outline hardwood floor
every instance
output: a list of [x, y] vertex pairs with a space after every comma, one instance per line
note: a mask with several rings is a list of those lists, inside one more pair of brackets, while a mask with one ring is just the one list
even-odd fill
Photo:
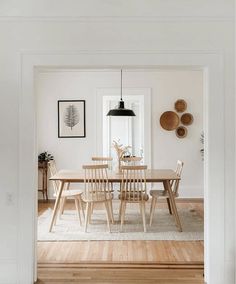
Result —
[[[165, 284], [170, 283], [203, 283], [203, 272], [204, 246], [203, 241], [79, 241], [73, 242], [69, 241], [59, 242], [38, 242], [38, 284], [75, 283], [130, 283], [161, 283]], [[203, 216], [203, 206], [202, 202], [178, 202], [177, 207], [188, 208], [196, 211]], [[39, 215], [43, 213], [48, 207], [52, 207], [54, 203], [39, 203]], [[165, 207], [166, 203], [159, 203], [158, 207]], [[66, 209], [70, 209], [73, 203], [68, 203]]]

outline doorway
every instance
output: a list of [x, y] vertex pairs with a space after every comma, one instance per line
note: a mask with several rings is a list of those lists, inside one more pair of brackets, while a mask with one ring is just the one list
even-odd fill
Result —
[[123, 88], [124, 98], [126, 107], [133, 109], [136, 115], [135, 118], [129, 117], [109, 117], [106, 115], [110, 109], [116, 107], [119, 100], [119, 95], [120, 89], [114, 88], [99, 88], [96, 92], [96, 103], [97, 107], [96, 114], [97, 131], [96, 132], [97, 142], [96, 149], [97, 153], [103, 153], [104, 156], [109, 156], [113, 157], [113, 165], [115, 168], [116, 154], [113, 148], [113, 141], [115, 140], [124, 145], [129, 145], [132, 153], [129, 154], [143, 157], [142, 162], [151, 167], [151, 114], [150, 110], [151, 106], [151, 88]]
[[[131, 145], [135, 155], [139, 155], [142, 148], [143, 162], [151, 168], [152, 164], [156, 167], [174, 167], [177, 156], [173, 157], [174, 152], [178, 152], [178, 157], [184, 157], [180, 153], [183, 149], [187, 152], [185, 157], [187, 177], [193, 173], [188, 170], [193, 167], [191, 163], [196, 165], [196, 159], [200, 169], [204, 168], [200, 153], [200, 131], [203, 127], [202, 110], [203, 89], [202, 76], [202, 70], [152, 70], [129, 70], [129, 76], [136, 77], [146, 75], [151, 81], [155, 81], [158, 87], [162, 84], [162, 92], [157, 93], [157, 87], [152, 87], [152, 96], [156, 98], [151, 99], [151, 88], [132, 88], [124, 89], [126, 106], [134, 108], [138, 119], [132, 123], [131, 119], [117, 120], [106, 118], [107, 111], [117, 104], [119, 88], [97, 88], [97, 83], [93, 85], [88, 77], [92, 77], [97, 82], [102, 82], [102, 76], [108, 78], [102, 83], [105, 85], [112, 80], [112, 76], [116, 75], [117, 70], [79, 70], [70, 71], [41, 70], [38, 79], [40, 81], [38, 94], [40, 97], [38, 102], [40, 106], [38, 112], [39, 142], [40, 150], [48, 148], [59, 162], [59, 167], [78, 168], [82, 163], [88, 163], [96, 148], [96, 155], [102, 154], [106, 156], [113, 156], [111, 146], [113, 138], [120, 137], [124, 145]], [[95, 132], [95, 144], [93, 139], [81, 140], [58, 139], [55, 135], [55, 130], [57, 113], [55, 107], [59, 99], [68, 99], [65, 92], [70, 82], [70, 99], [86, 99], [78, 96], [81, 92], [78, 86], [82, 82], [95, 90], [86, 90], [82, 84], [83, 96], [87, 93], [86, 102], [87, 107], [86, 112], [90, 115], [95, 108], [94, 118], [96, 127]], [[177, 84], [183, 97], [185, 91], [190, 110], [199, 115], [193, 127], [189, 129], [189, 138], [181, 141], [175, 136], [175, 132], [166, 132], [161, 128], [159, 123], [160, 111], [165, 111], [167, 107], [174, 108], [174, 103], [178, 96], [169, 97], [165, 100], [161, 96], [168, 97], [163, 91], [172, 84]], [[128, 259], [115, 257], [109, 258], [104, 257], [105, 262], [123, 262], [149, 263], [168, 263], [168, 258], [174, 263], [174, 252], [177, 248], [175, 242], [168, 240], [162, 242], [148, 241], [144, 239], [138, 241], [134, 247], [132, 257]], [[40, 246], [39, 258], [42, 262], [42, 256], [48, 252], [53, 258], [57, 258], [61, 261], [76, 262], [81, 262], [76, 253], [72, 255], [72, 259], [67, 259], [55, 253], [60, 251], [59, 247], [63, 246], [64, 251], [70, 250], [76, 252], [88, 244], [72, 239], [71, 243], [62, 244], [58, 243], [48, 244], [44, 241]], [[203, 268], [203, 242], [194, 242], [178, 244], [178, 248], [186, 258], [176, 257], [176, 262], [195, 264], [200, 262]], [[86, 249], [93, 258], [83, 256], [82, 259], [88, 262], [101, 260], [101, 252], [94, 253], [98, 245], [94, 240]], [[107, 247], [106, 251], [126, 251], [130, 246], [130, 242], [123, 240], [123, 244], [116, 241], [115, 245], [105, 243], [100, 247]], [[196, 214], [203, 215], [203, 206], [198, 199], [196, 203], [185, 200], [178, 204], [181, 207], [187, 207], [187, 203]], [[195, 84], [195, 94], [187, 96], [190, 92], [185, 84], [192, 78], [191, 85]], [[142, 246], [149, 248], [143, 253], [150, 256], [144, 259], [136, 254]], [[168, 254], [159, 248], [167, 246], [172, 253]], [[90, 145], [86, 150], [81, 150], [84, 142]], [[43, 112], [48, 114], [44, 120], [39, 121]], [[200, 100], [199, 105], [194, 101], [198, 93]], [[158, 258], [154, 255], [167, 255], [167, 258]], [[168, 159], [161, 158], [163, 152], [168, 155]], [[191, 154], [194, 148], [195, 153], [191, 159], [187, 157]], [[161, 203], [160, 208], [166, 208], [166, 204]], [[152, 136], [154, 136], [155, 145], [152, 145]], [[67, 209], [73, 209], [71, 204], [69, 203]], [[50, 262], [50, 258], [44, 258], [44, 261]], [[193, 250], [188, 254], [190, 245]], [[53, 100], [51, 93], [56, 94]], [[133, 130], [137, 138], [133, 138]], [[161, 253], [153, 253], [160, 249]], [[199, 82], [199, 87], [193, 78]], [[95, 94], [90, 100], [91, 93]], [[168, 149], [163, 146], [169, 144]], [[154, 164], [150, 161], [154, 157]], [[144, 82], [147, 86], [151, 83]], [[99, 81], [95, 77], [99, 75]], [[174, 85], [171, 90], [176, 89]], [[196, 250], [202, 252], [197, 254]], [[192, 259], [191, 255], [197, 257]], [[136, 242], [131, 242], [132, 246]], [[84, 151], [86, 155], [82, 156]], [[202, 96], [199, 95], [201, 90]], [[94, 104], [94, 96], [96, 99]]]
[[[18, 245], [19, 249], [19, 271], [21, 271], [20, 278], [22, 283], [26, 283], [28, 278], [33, 279], [34, 274], [32, 268], [35, 258], [35, 254], [34, 245], [29, 248], [29, 243], [34, 243], [35, 237], [35, 223], [36, 207], [32, 201], [36, 199], [35, 193], [31, 190], [36, 187], [36, 172], [32, 172], [36, 165], [35, 131], [34, 82], [34, 68], [41, 66], [51, 66], [52, 68], [64, 66], [71, 66], [76, 67], [80, 66], [120, 66], [121, 59], [129, 66], [137, 67], [144, 66], [148, 66], [151, 68], [154, 66], [177, 66], [186, 68], [186, 66], [194, 66], [204, 70], [204, 111], [206, 118], [204, 123], [206, 132], [205, 137], [208, 142], [205, 146], [206, 155], [205, 166], [205, 214], [207, 214], [205, 236], [205, 260], [206, 266], [205, 277], [207, 282], [209, 278], [214, 282], [219, 282], [223, 278], [225, 266], [223, 257], [224, 253], [224, 220], [225, 216], [224, 205], [224, 162], [224, 140], [222, 135], [224, 128], [224, 111], [222, 111], [222, 105], [224, 105], [223, 84], [222, 74], [223, 70], [221, 55], [211, 51], [205, 52], [194, 52], [190, 50], [182, 53], [174, 51], [172, 52], [143, 52], [136, 51], [134, 56], [130, 57], [130, 53], [113, 52], [119, 55], [116, 61], [111, 54], [98, 53], [82, 53], [74, 54], [69, 56], [65, 55], [50, 56], [49, 54], [29, 53], [22, 54], [22, 86], [20, 114], [20, 166], [19, 195], [29, 197], [20, 199], [19, 204], [19, 241]], [[207, 146], [214, 140], [213, 147]], [[91, 54], [93, 54], [93, 61], [91, 65]], [[218, 217], [216, 222], [215, 214], [217, 211]], [[219, 267], [217, 272], [214, 268], [215, 266]], [[216, 183], [215, 179], [216, 174], [218, 178]], [[26, 255], [26, 248], [28, 248], [28, 252]], [[218, 250], [214, 250], [217, 245]], [[213, 187], [214, 191], [209, 190]], [[24, 137], [28, 137], [27, 141]], [[215, 235], [218, 236], [216, 240]]]

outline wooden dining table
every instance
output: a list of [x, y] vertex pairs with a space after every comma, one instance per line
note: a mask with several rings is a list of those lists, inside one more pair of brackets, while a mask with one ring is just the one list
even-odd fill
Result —
[[[162, 183], [167, 194], [168, 194], [172, 211], [174, 216], [177, 228], [181, 233], [182, 228], [175, 201], [171, 187], [171, 180], [181, 180], [174, 171], [170, 169], [148, 169], [146, 172], [146, 183]], [[50, 180], [55, 181], [60, 181], [60, 185], [58, 193], [56, 199], [53, 211], [50, 225], [49, 229], [50, 233], [52, 229], [55, 222], [59, 206], [61, 195], [64, 189], [65, 184], [70, 183], [84, 183], [84, 170], [59, 170], [58, 173], [51, 177], [50, 176]], [[112, 171], [108, 171], [108, 181], [111, 183], [121, 183], [122, 179], [122, 173], [116, 173]]]

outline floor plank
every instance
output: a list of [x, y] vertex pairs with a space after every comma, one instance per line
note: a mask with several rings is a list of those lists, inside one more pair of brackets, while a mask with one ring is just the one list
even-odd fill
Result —
[[156, 283], [169, 284], [177, 283], [182, 284], [186, 283], [191, 284], [204, 284], [203, 273], [202, 269], [167, 269], [137, 268], [129, 268], [131, 269], [123, 268], [38, 268], [39, 279], [36, 284], [50, 284], [75, 283], [96, 284], [100, 283], [106, 284], [110, 283], [117, 284], [125, 283], [132, 284], [140, 283], [145, 284], [152, 284]]

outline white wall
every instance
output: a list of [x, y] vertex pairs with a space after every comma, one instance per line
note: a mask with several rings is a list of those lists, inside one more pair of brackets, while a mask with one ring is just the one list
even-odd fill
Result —
[[[153, 168], [175, 168], [177, 159], [183, 160], [185, 164], [180, 189], [180, 197], [203, 197], [203, 164], [200, 150], [202, 146], [200, 142], [200, 134], [203, 129], [203, 75], [202, 71], [165, 70], [151, 71], [136, 71], [126, 70], [123, 77], [124, 88], [151, 88], [152, 94], [151, 109], [152, 115], [152, 152], [151, 156]], [[103, 153], [96, 153], [96, 113], [98, 106], [96, 108], [96, 92], [97, 88], [115, 88], [119, 87], [119, 70], [110, 72], [98, 71], [71, 71], [42, 71], [37, 73], [36, 82], [37, 108], [38, 148], [38, 153], [47, 150], [54, 155], [59, 168], [80, 168], [85, 163], [91, 163], [90, 157], [93, 155], [100, 155]], [[86, 121], [87, 133], [86, 138], [58, 138], [57, 133], [57, 101], [63, 99], [86, 99]], [[180, 98], [185, 99], [188, 104], [187, 111], [192, 113], [194, 117], [194, 123], [188, 127], [188, 134], [186, 138], [182, 139], [177, 138], [174, 131], [169, 132], [162, 129], [159, 122], [159, 118], [164, 111], [170, 110], [174, 110], [174, 102]], [[53, 191], [51, 181], [49, 184], [49, 197], [52, 198]], [[39, 192], [39, 198], [42, 196]]]
[[[223, 109], [225, 130], [223, 134], [225, 141], [225, 158], [222, 162], [225, 166], [225, 174], [224, 187], [222, 191], [225, 223], [222, 227], [225, 241], [223, 246], [224, 252], [222, 256], [225, 271], [223, 283], [234, 283], [234, 267], [235, 245], [234, 234], [235, 222], [234, 145], [235, 141], [234, 98], [234, 0], [169, 0], [165, 1], [161, 0], [132, 1], [76, 0], [69, 1], [64, 0], [52, 1], [11, 0], [0, 2], [0, 32], [1, 36], [0, 55], [1, 66], [0, 71], [0, 126], [1, 130], [0, 149], [1, 156], [0, 165], [0, 222], [1, 226], [0, 243], [0, 283], [21, 283], [19, 279], [27, 278], [24, 284], [32, 283], [32, 273], [27, 261], [32, 249], [31, 243], [28, 247], [23, 247], [18, 240], [26, 237], [17, 235], [22, 226], [18, 219], [21, 215], [20, 204], [27, 204], [25, 208], [25, 215], [32, 220], [31, 211], [33, 204], [31, 197], [32, 188], [26, 188], [24, 195], [19, 195], [19, 183], [23, 181], [20, 175], [19, 161], [19, 110], [22, 98], [21, 87], [22, 71], [24, 67], [22, 63], [23, 54], [47, 54], [53, 58], [58, 54], [70, 55], [78, 51], [88, 52], [97, 51], [108, 51], [110, 60], [104, 61], [108, 66], [113, 59], [119, 59], [119, 53], [125, 52], [134, 58], [147, 56], [141, 50], [154, 51], [162, 51], [171, 56], [171, 51], [189, 54], [196, 52], [207, 56], [214, 53], [221, 56], [223, 68], [222, 76], [224, 83], [222, 92], [224, 97]], [[129, 58], [119, 61], [121, 65], [129, 65]], [[31, 132], [24, 137], [25, 141], [33, 140]], [[21, 248], [25, 251], [25, 259], [19, 259]], [[90, 56], [90, 65], [94, 62], [94, 56]], [[215, 266], [215, 273], [221, 268]], [[29, 155], [26, 150], [24, 156]], [[115, 50], [120, 52], [112, 54]], [[213, 193], [215, 188], [210, 188]], [[66, 59], [63, 65], [67, 65]], [[213, 141], [210, 147], [214, 147]], [[25, 221], [29, 225], [27, 217]], [[218, 239], [216, 234], [213, 238]]]

